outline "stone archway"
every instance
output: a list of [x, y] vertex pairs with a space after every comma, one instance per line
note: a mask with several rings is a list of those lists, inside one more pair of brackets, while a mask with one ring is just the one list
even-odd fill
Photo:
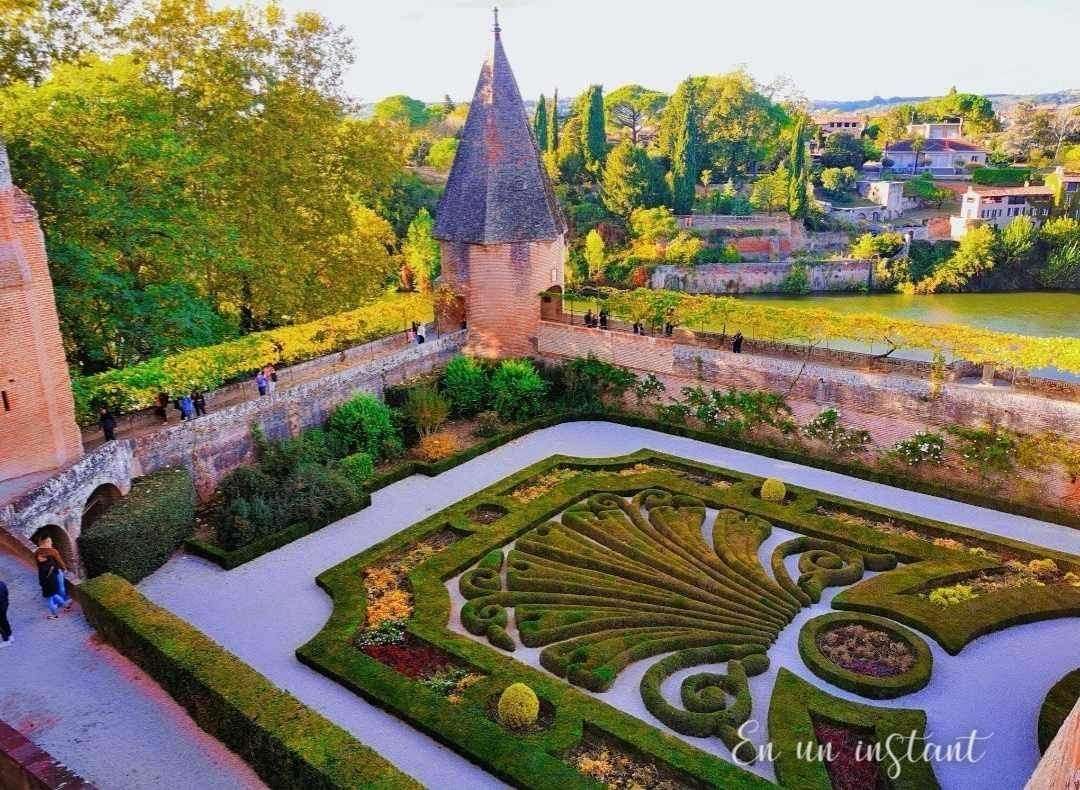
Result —
[[43, 538], [50, 538], [54, 547], [58, 550], [68, 568], [72, 570], [77, 569], [79, 565], [72, 538], [64, 528], [55, 524], [47, 524], [35, 530], [31, 536], [31, 540], [36, 547]]
[[541, 319], [546, 320], [558, 320], [563, 310], [563, 305], [562, 301], [563, 291], [562, 286], [558, 285], [553, 285], [542, 294], [541, 301]]
[[103, 483], [95, 488], [87, 499], [83, 509], [81, 521], [80, 534], [93, 524], [123, 496], [121, 491], [114, 483]]

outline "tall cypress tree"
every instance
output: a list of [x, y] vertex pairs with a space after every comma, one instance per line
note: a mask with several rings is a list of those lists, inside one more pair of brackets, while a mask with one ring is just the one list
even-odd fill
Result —
[[807, 184], [805, 128], [804, 120], [800, 118], [795, 129], [792, 144], [790, 159], [790, 174], [788, 204], [788, 212], [794, 218], [803, 219], [808, 215], [809, 204]]
[[585, 117], [582, 123], [582, 149], [585, 155], [587, 167], [594, 173], [598, 175], [603, 163], [606, 152], [605, 114], [603, 103], [602, 88], [598, 84], [588, 87], [584, 105]]
[[534, 131], [537, 142], [541, 152], [548, 150], [549, 139], [548, 138], [548, 119], [545, 96], [541, 94], [538, 102], [534, 120]]
[[558, 108], [558, 92], [556, 87], [554, 93], [548, 128], [548, 143], [546, 151], [557, 152], [559, 143]]
[[676, 215], [690, 214], [692, 210], [698, 173], [698, 133], [696, 104], [692, 90], [684, 84], [671, 101], [678, 101], [676, 120], [677, 124], [672, 146], [671, 179], [673, 210]]

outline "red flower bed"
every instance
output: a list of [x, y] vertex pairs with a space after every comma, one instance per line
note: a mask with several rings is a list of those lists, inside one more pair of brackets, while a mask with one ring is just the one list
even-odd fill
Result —
[[884, 790], [887, 786], [878, 763], [873, 757], [873, 739], [871, 733], [855, 728], [828, 722], [814, 721], [814, 732], [819, 742], [831, 757], [825, 764], [833, 790]]
[[456, 666], [454, 658], [437, 647], [409, 639], [401, 644], [377, 645], [366, 645], [361, 648], [364, 653], [394, 670], [410, 678], [421, 679]]

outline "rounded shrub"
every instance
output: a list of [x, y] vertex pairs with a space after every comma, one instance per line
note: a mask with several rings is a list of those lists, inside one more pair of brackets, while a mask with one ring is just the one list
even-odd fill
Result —
[[338, 465], [340, 472], [358, 488], [364, 486], [374, 474], [374, 462], [370, 454], [363, 452], [358, 452], [347, 456], [339, 461]]
[[443, 388], [450, 401], [454, 414], [462, 416], [470, 416], [482, 410], [486, 405], [490, 397], [490, 387], [487, 375], [480, 363], [473, 357], [460, 355], [450, 360], [443, 373]]
[[539, 699], [533, 690], [524, 683], [516, 682], [507, 687], [502, 693], [498, 702], [498, 717], [501, 724], [508, 728], [518, 730], [526, 729], [535, 724], [539, 714]]
[[502, 361], [492, 378], [493, 406], [502, 420], [517, 421], [532, 418], [541, 413], [547, 387], [532, 362], [526, 359], [510, 359]]
[[329, 451], [338, 458], [359, 451], [364, 451], [374, 459], [379, 460], [399, 454], [402, 450], [402, 443], [397, 429], [394, 424], [391, 410], [387, 405], [369, 393], [360, 393], [338, 406], [331, 414], [326, 424], [325, 431]]
[[767, 502], [782, 503], [786, 496], [787, 492], [785, 483], [777, 478], [767, 478], [762, 485], [760, 493], [760, 498]]

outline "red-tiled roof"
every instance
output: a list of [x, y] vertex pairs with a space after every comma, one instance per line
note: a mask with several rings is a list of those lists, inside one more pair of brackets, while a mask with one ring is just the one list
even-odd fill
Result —
[[[985, 152], [985, 149], [978, 145], [966, 141], [954, 139], [926, 139], [923, 144], [922, 153], [976, 153]], [[912, 152], [912, 144], [910, 140], [902, 140], [888, 144], [886, 152]]]
[[1001, 196], [1051, 196], [1053, 193], [1050, 188], [1043, 186], [1021, 186], [1009, 187], [987, 186], [974, 185], [973, 189], [982, 196], [990, 197]]

